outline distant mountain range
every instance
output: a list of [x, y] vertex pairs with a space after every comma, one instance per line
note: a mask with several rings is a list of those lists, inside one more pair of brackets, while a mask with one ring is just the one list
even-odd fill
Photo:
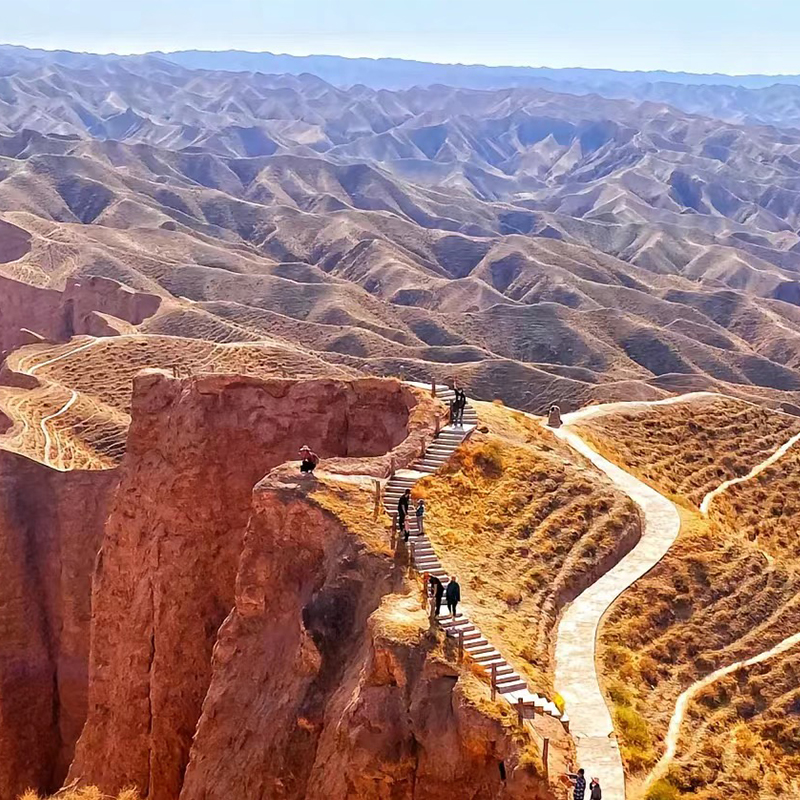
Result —
[[193, 70], [291, 75], [313, 75], [339, 88], [363, 87], [393, 90], [444, 85], [450, 87], [488, 90], [517, 88], [542, 89], [556, 93], [578, 95], [596, 94], [602, 97], [670, 105], [690, 113], [713, 117], [739, 124], [800, 128], [800, 75], [742, 75], [675, 73], [663, 71], [643, 72], [626, 72], [604, 69], [570, 68], [566, 69], [442, 64], [396, 59], [347, 58], [328, 55], [298, 56], [238, 51], [198, 51], [158, 52], [126, 57], [57, 51], [34, 50], [8, 45], [0, 45], [0, 76], [16, 74], [18, 60], [89, 70], [107, 68], [108, 63], [159, 64], [171, 63]]
[[414, 85], [442, 84], [468, 88], [500, 88], [534, 86], [548, 88], [569, 84], [597, 90], [612, 85], [631, 87], [657, 83], [672, 83], [691, 85], [737, 86], [756, 89], [782, 84], [800, 85], [800, 75], [747, 75], [701, 74], [661, 71], [621, 71], [605, 69], [495, 66], [475, 64], [442, 64], [393, 58], [350, 58], [328, 55], [297, 56], [264, 52], [190, 50], [151, 54], [166, 58], [187, 68], [297, 74], [312, 73], [336, 85], [347, 86], [361, 83], [374, 88], [407, 88]]

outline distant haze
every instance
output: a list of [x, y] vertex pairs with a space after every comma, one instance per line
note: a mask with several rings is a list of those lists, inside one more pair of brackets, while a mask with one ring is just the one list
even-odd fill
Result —
[[396, 58], [442, 63], [602, 68], [769, 75], [800, 73], [800, 54], [795, 37], [800, 29], [800, 5], [794, 0], [574, 0], [558, 3], [529, 0], [402, 0], [338, 0], [304, 0], [300, 2], [259, 2], [255, 0], [228, 0], [223, 4], [206, 0], [139, 0], [134, 4], [109, 3], [104, 0], [29, 0], [23, 13], [3, 14], [2, 40], [30, 47], [124, 54], [187, 50], [236, 50], [306, 55], [325, 52], [347, 57]]
[[336, 85], [352, 85], [360, 83], [377, 88], [405, 88], [415, 85], [429, 85], [438, 83], [455, 86], [496, 88], [532, 85], [545, 86], [549, 81], [555, 86], [569, 82], [597, 88], [610, 83], [625, 85], [665, 82], [693, 85], [736, 85], [751, 88], [761, 88], [777, 84], [800, 84], [800, 75], [735, 75], [658, 71], [624, 71], [604, 69], [495, 66], [435, 63], [391, 58], [348, 58], [331, 55], [298, 56], [265, 52], [188, 50], [165, 53], [153, 53], [189, 68], [298, 74], [312, 73]]

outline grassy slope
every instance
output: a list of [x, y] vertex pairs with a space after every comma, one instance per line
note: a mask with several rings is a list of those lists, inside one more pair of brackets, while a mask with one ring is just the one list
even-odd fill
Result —
[[698, 507], [706, 493], [725, 481], [745, 474], [800, 430], [800, 419], [786, 414], [769, 411], [736, 399], [720, 397], [699, 399], [667, 406], [658, 406], [605, 415], [581, 422], [575, 427], [599, 452], [678, 502]]
[[494, 404], [477, 404], [481, 425], [488, 433], [476, 433], [442, 472], [418, 484], [415, 494], [427, 498], [426, 529], [445, 567], [460, 580], [463, 598], [481, 629], [531, 681], [532, 686], [551, 695], [553, 630], [561, 606], [595, 578], [591, 575], [602, 559], [618, 560], [623, 549], [629, 549], [639, 534], [639, 515], [634, 505], [533, 420]]
[[[624, 454], [632, 454], [637, 472], [684, 506], [680, 539], [660, 564], [616, 602], [601, 633], [602, 656], [628, 768], [633, 772], [649, 769], [657, 758], [678, 695], [693, 682], [719, 668], [756, 655], [800, 629], [800, 551], [796, 543], [797, 511], [793, 503], [800, 480], [800, 460], [790, 455], [754, 479], [732, 487], [713, 503], [709, 520], [690, 510], [714, 486], [715, 474], [706, 457], [719, 458], [732, 448], [718, 481], [746, 472], [796, 431], [796, 421], [753, 409], [741, 409], [738, 420], [727, 426], [717, 413], [729, 405], [727, 401], [699, 409], [683, 408], [681, 448], [664, 447], [682, 424], [665, 413], [681, 407], [660, 408], [653, 419], [642, 419], [650, 412], [638, 413], [632, 422], [603, 417], [592, 422], [592, 437], [625, 468]], [[797, 689], [800, 654], [792, 651], [762, 664], [743, 669], [706, 688], [689, 708], [676, 760], [669, 773], [670, 786], [704, 800], [726, 796], [769, 798], [785, 797], [791, 786], [790, 776], [800, 774], [800, 693]], [[642, 438], [655, 444], [649, 461]]]

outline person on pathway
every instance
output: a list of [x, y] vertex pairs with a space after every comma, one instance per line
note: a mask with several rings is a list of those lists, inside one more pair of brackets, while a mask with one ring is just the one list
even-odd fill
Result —
[[438, 617], [440, 613], [442, 601], [445, 591], [444, 586], [437, 576], [429, 575], [429, 582], [430, 590], [432, 595], [435, 612], [435, 617]]
[[406, 489], [399, 499], [397, 508], [399, 529], [404, 532], [405, 539], [407, 540], [408, 536], [406, 534], [406, 517], [408, 516], [409, 510], [411, 490], [410, 489]]
[[466, 403], [466, 395], [462, 389], [455, 384], [454, 389], [455, 396], [454, 403], [454, 408], [452, 420], [452, 424], [457, 425], [463, 425], [463, 416]]
[[300, 469], [301, 473], [313, 473], [313, 471], [319, 462], [319, 458], [306, 444], [300, 449], [301, 465]]
[[599, 780], [598, 778], [594, 777], [590, 784], [590, 800], [602, 800], [602, 793]]
[[586, 788], [586, 780], [584, 776], [584, 769], [580, 768], [577, 773], [568, 773], [568, 776], [572, 781], [574, 785], [573, 800], [584, 800]]
[[419, 499], [416, 508], [416, 517], [417, 521], [418, 535], [423, 536], [424, 534], [424, 521], [425, 507], [423, 499]]
[[461, 597], [460, 592], [460, 586], [457, 581], [455, 576], [451, 576], [446, 588], [445, 594], [448, 610], [454, 620], [457, 613], [457, 605], [460, 601]]

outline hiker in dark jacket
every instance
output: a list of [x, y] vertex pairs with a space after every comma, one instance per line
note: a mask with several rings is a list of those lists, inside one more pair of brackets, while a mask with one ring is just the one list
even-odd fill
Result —
[[467, 401], [465, 392], [461, 389], [457, 387], [456, 392], [456, 415], [458, 425], [463, 425], [463, 416]]
[[457, 611], [457, 605], [460, 601], [460, 587], [455, 576], [451, 576], [446, 588], [445, 595], [446, 600], [449, 613], [455, 618]]
[[399, 530], [405, 532], [405, 527], [406, 517], [408, 516], [410, 501], [411, 489], [406, 489], [399, 499], [397, 509]]
[[301, 468], [300, 466], [301, 473], [313, 473], [313, 471], [319, 462], [319, 457], [306, 444], [300, 449], [301, 463]]
[[584, 800], [586, 788], [586, 781], [584, 775], [584, 769], [580, 768], [577, 773], [568, 773], [568, 777], [573, 781], [574, 787], [573, 800]]
[[590, 800], [602, 800], [602, 794], [600, 784], [598, 778], [594, 777], [590, 784]]
[[444, 586], [440, 580], [435, 576], [431, 575], [429, 578], [429, 583], [430, 589], [433, 599], [435, 610], [435, 616], [438, 617], [440, 613], [442, 601], [445, 591]]

